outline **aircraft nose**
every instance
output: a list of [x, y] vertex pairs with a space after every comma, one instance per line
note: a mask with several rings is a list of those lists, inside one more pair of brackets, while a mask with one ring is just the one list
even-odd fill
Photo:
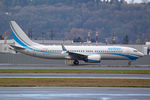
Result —
[[142, 57], [145, 55], [141, 52], [139, 52], [139, 56]]

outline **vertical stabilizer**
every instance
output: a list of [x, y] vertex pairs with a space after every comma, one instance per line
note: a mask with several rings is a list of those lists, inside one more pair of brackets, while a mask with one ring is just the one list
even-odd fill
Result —
[[33, 43], [25, 33], [19, 26], [15, 21], [11, 21], [10, 24], [10, 25], [12, 32], [14, 40], [19, 44], [24, 47], [29, 47], [33, 45], [34, 45], [34, 41]]

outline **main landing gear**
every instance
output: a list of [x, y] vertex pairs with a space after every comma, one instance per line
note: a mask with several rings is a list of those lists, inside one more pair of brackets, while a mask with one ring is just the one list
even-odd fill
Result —
[[79, 65], [79, 61], [78, 60], [74, 60], [73, 64], [74, 62], [74, 65]]

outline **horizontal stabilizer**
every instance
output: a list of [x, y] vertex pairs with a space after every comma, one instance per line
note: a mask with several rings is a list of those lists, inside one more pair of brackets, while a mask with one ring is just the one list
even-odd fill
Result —
[[13, 45], [9, 45], [11, 48], [10, 49], [14, 48], [12, 49], [16, 50], [24, 50], [25, 48]]

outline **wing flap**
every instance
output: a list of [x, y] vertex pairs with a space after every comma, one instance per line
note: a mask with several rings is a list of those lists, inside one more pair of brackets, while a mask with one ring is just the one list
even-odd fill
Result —
[[85, 60], [87, 57], [87, 55], [85, 55], [77, 53], [72, 52], [68, 52], [69, 56], [71, 56], [72, 59]]

